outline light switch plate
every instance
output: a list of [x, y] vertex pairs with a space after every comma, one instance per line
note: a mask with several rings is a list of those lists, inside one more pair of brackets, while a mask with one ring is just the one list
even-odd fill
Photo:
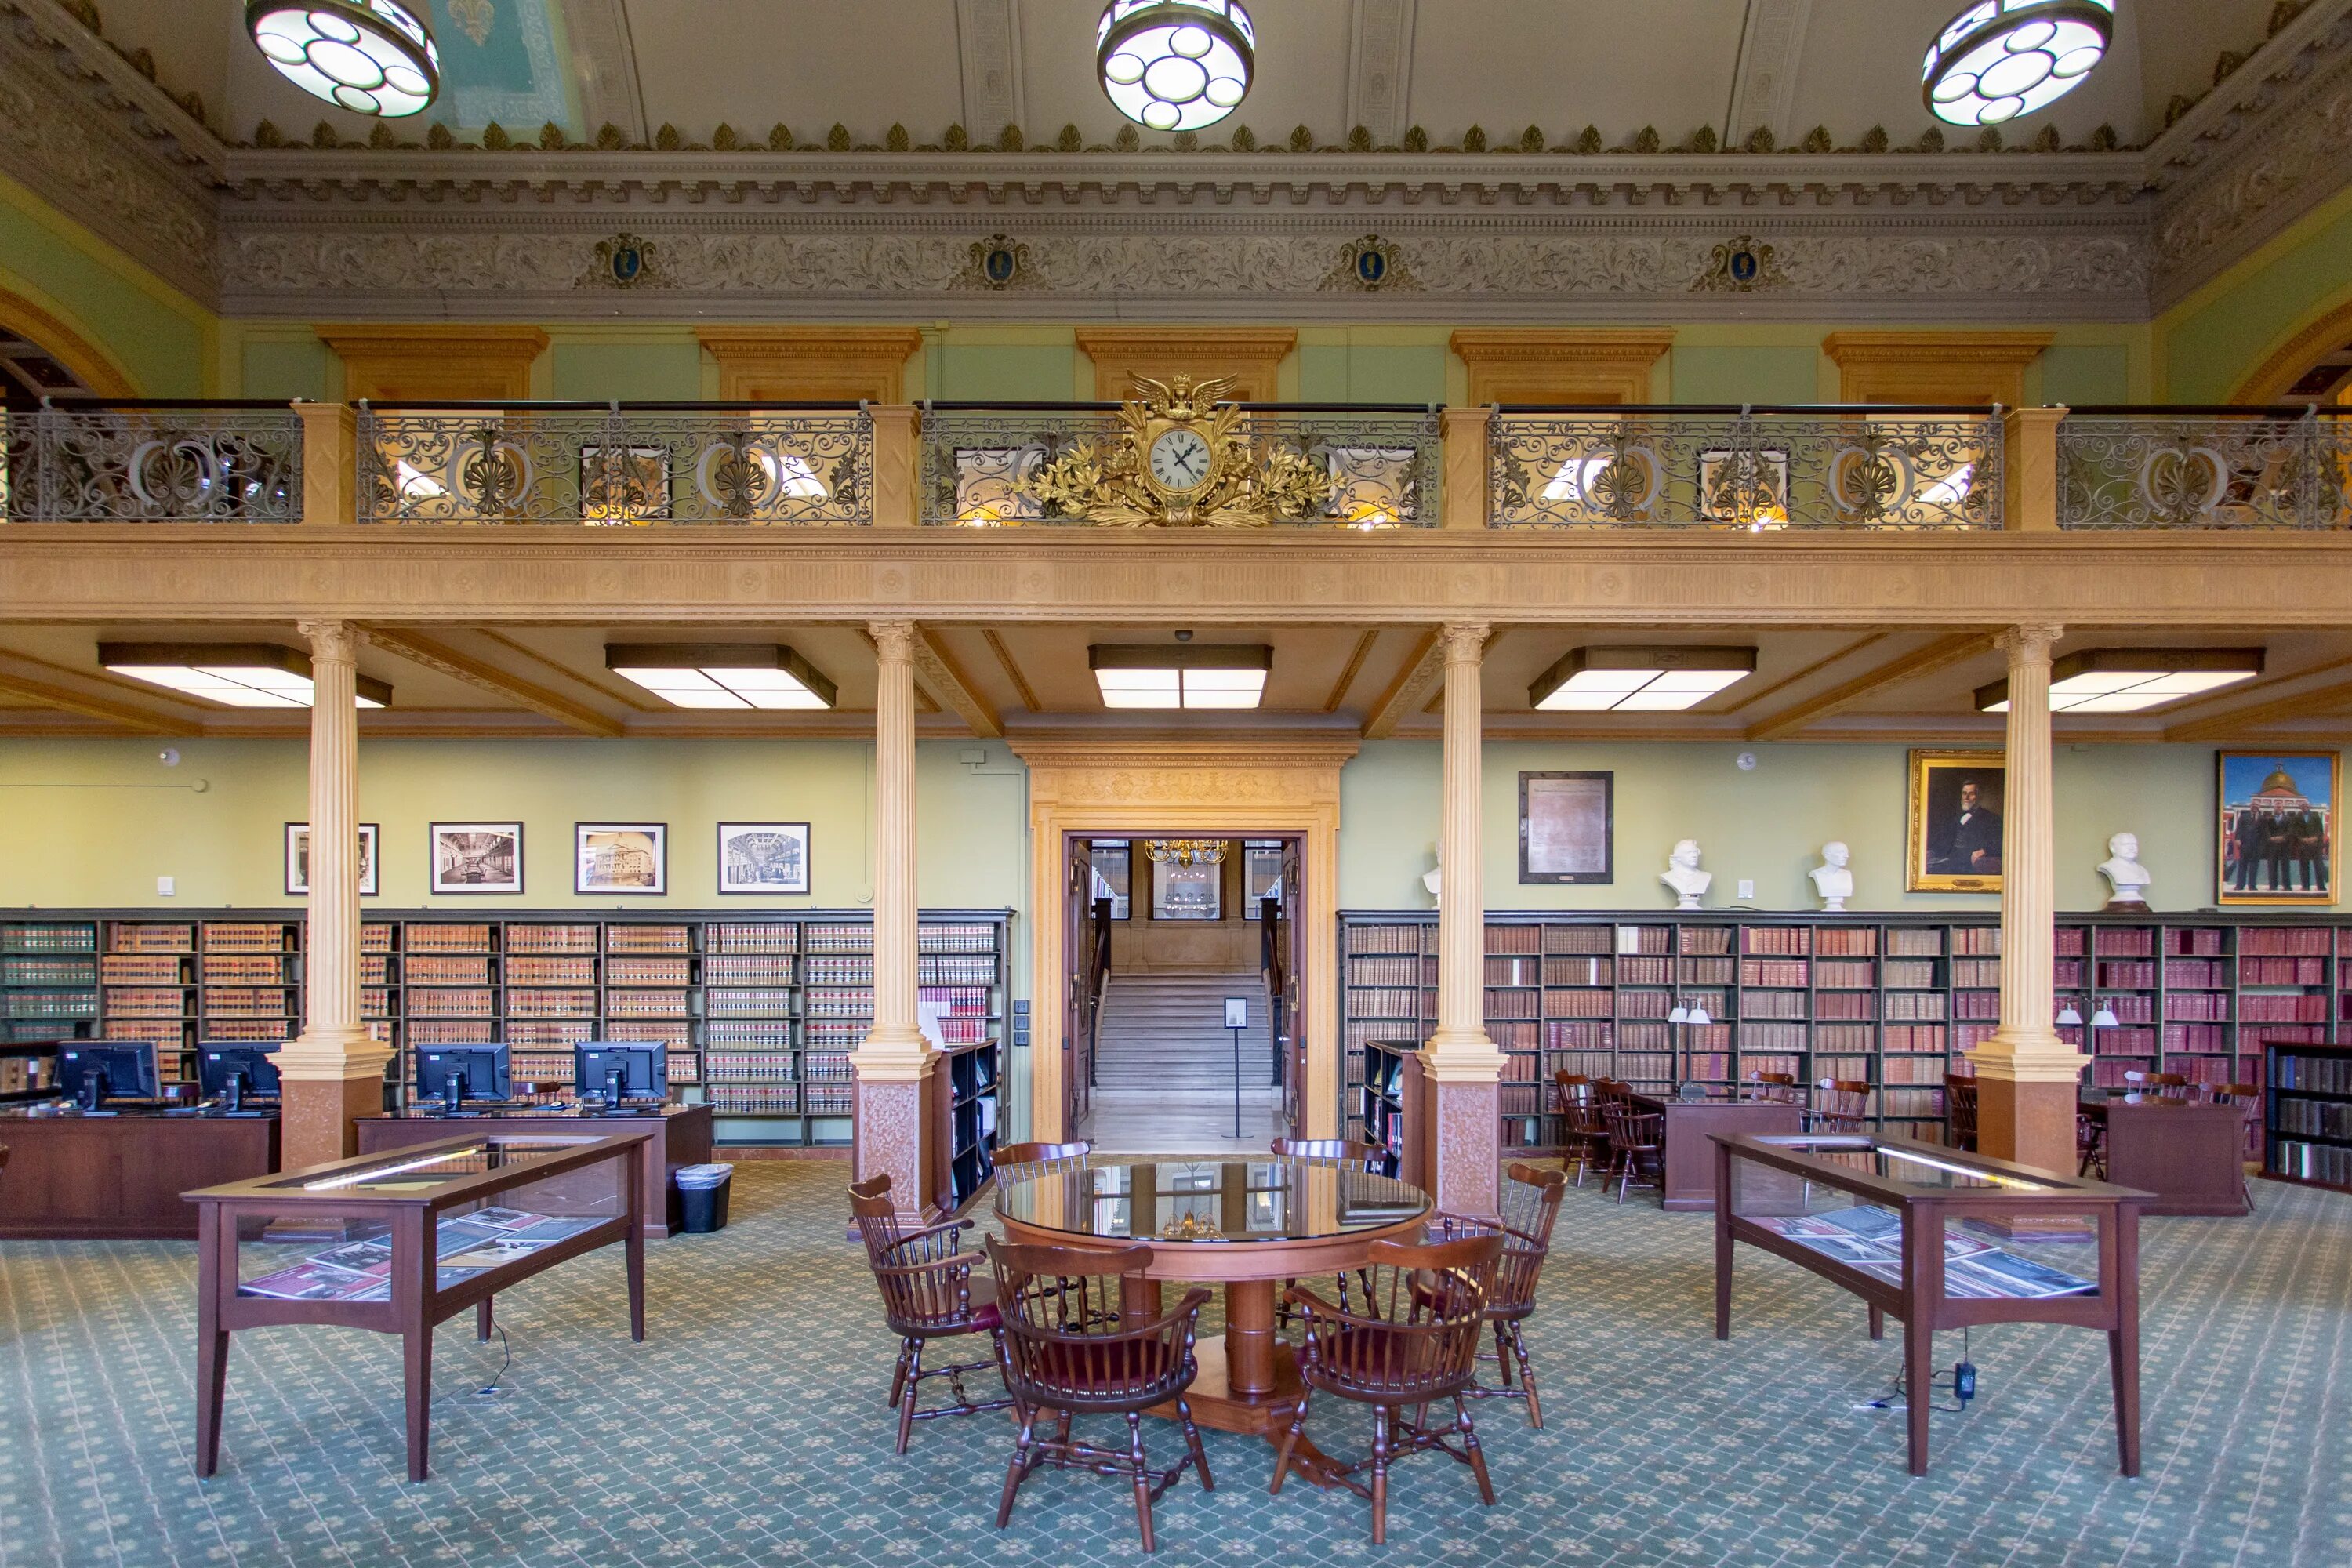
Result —
[[1742, 900], [1749, 900], [1755, 896], [1755, 884], [1752, 880], [1741, 879], [1737, 884], [1737, 896]]
[[161, 876], [156, 879], [156, 891], [159, 896], [175, 896], [175, 878], [168, 876]]

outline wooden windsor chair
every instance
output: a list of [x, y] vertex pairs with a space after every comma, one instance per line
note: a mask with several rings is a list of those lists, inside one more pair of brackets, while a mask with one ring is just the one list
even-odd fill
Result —
[[1575, 1164], [1575, 1184], [1580, 1189], [1588, 1171], [1606, 1158], [1606, 1131], [1601, 1117], [1593, 1082], [1588, 1077], [1563, 1071], [1555, 1074], [1555, 1101], [1563, 1130], [1562, 1169]]
[[1802, 1104], [1803, 1097], [1800, 1081], [1793, 1074], [1775, 1072], [1769, 1073], [1758, 1071], [1748, 1074], [1748, 1084], [1751, 1096], [1758, 1100], [1794, 1105]]
[[[1493, 1506], [1496, 1495], [1463, 1394], [1474, 1382], [1484, 1313], [1506, 1238], [1495, 1234], [1420, 1245], [1386, 1241], [1370, 1243], [1365, 1274], [1371, 1287], [1365, 1298], [1344, 1309], [1301, 1287], [1286, 1292], [1307, 1328], [1300, 1373], [1305, 1384], [1279, 1452], [1269, 1490], [1280, 1493], [1317, 1391], [1373, 1407], [1373, 1439], [1370, 1458], [1333, 1473], [1335, 1479], [1371, 1503], [1373, 1544], [1385, 1544], [1390, 1466], [1399, 1456], [1436, 1448], [1471, 1467], [1484, 1504]], [[1442, 1428], [1428, 1425], [1428, 1407], [1444, 1400], [1453, 1403], [1454, 1419]], [[1370, 1485], [1355, 1479], [1369, 1468]]]
[[1951, 1147], [1972, 1152], [1976, 1149], [1978, 1137], [1978, 1087], [1974, 1079], [1948, 1074], [1944, 1081], [1948, 1142]]
[[[1871, 1131], [1869, 1106], [1872, 1087], [1867, 1080], [1823, 1079], [1814, 1084], [1811, 1107], [1805, 1116], [1806, 1131], [1839, 1135], [1866, 1136]], [[1868, 1171], [1874, 1163], [1870, 1153], [1864, 1151], [1817, 1151], [1824, 1158]]]
[[1629, 1186], [1656, 1186], [1663, 1194], [1664, 1115], [1659, 1111], [1638, 1111], [1628, 1095], [1612, 1095], [1601, 1100], [1601, 1105], [1612, 1156], [1612, 1165], [1604, 1175], [1604, 1184], [1613, 1178], [1618, 1184], [1617, 1202], [1622, 1205]]
[[2257, 1210], [2251, 1184], [2244, 1176], [2244, 1163], [2249, 1150], [2259, 1151], [2262, 1146], [2263, 1097], [2260, 1085], [2249, 1082], [2233, 1082], [2212, 1087], [2210, 1096], [2214, 1102], [2233, 1104], [2242, 1108], [2246, 1142], [2241, 1150], [2241, 1170], [2242, 1188], [2250, 1215]]
[[[1040, 1465], [1126, 1477], [1132, 1484], [1143, 1550], [1156, 1551], [1152, 1505], [1189, 1467], [1197, 1467], [1203, 1491], [1214, 1489], [1209, 1463], [1183, 1394], [1198, 1373], [1193, 1344], [1199, 1311], [1213, 1297], [1206, 1287], [1191, 1287], [1173, 1309], [1148, 1320], [1141, 1305], [1151, 1298], [1146, 1273], [1154, 1255], [1150, 1245], [1074, 1247], [1003, 1243], [992, 1237], [987, 1244], [1003, 1321], [998, 1342], [1004, 1380], [1017, 1412], [1019, 1430], [995, 1519], [999, 1530], [1008, 1524], [1020, 1487]], [[1140, 1415], [1150, 1407], [1173, 1403], [1188, 1447], [1186, 1456], [1165, 1472], [1151, 1470], [1141, 1435]], [[1124, 1450], [1087, 1443], [1071, 1435], [1076, 1415], [1124, 1415], [1130, 1436]], [[1055, 1418], [1051, 1436], [1038, 1434], [1040, 1418], [1049, 1413]]]
[[[1283, 1137], [1271, 1141], [1271, 1152], [1278, 1158], [1293, 1159], [1378, 1174], [1386, 1173], [1388, 1151], [1376, 1145], [1342, 1139], [1307, 1139]], [[1278, 1329], [1286, 1330], [1293, 1320], [1286, 1293], [1298, 1282], [1293, 1278], [1281, 1282], [1285, 1295], [1277, 1297], [1276, 1317]], [[1349, 1284], [1347, 1275], [1335, 1278], [1335, 1284], [1343, 1303], [1347, 1300]]]
[[[887, 1324], [901, 1340], [887, 1406], [899, 1412], [895, 1452], [906, 1453], [916, 1421], [1007, 1408], [1010, 1398], [974, 1402], [964, 1386], [963, 1375], [997, 1367], [997, 1357], [926, 1369], [921, 1363], [928, 1342], [973, 1334], [997, 1335], [1001, 1323], [992, 1279], [984, 1271], [975, 1282], [972, 1269], [986, 1261], [984, 1255], [961, 1247], [971, 1220], [954, 1221], [912, 1230], [902, 1227], [890, 1199], [890, 1178], [885, 1173], [850, 1188], [854, 1214], [882, 1300]], [[955, 1403], [930, 1410], [919, 1409], [920, 1385], [926, 1379], [946, 1377]]]
[[1477, 1359], [1497, 1363], [1500, 1386], [1488, 1387], [1474, 1380], [1461, 1391], [1463, 1398], [1509, 1398], [1525, 1400], [1530, 1426], [1540, 1430], [1543, 1425], [1536, 1377], [1524, 1341], [1523, 1327], [1535, 1310], [1537, 1288], [1567, 1184], [1566, 1172], [1516, 1162], [1507, 1169], [1499, 1223], [1440, 1215], [1433, 1240], [1490, 1234], [1503, 1237], [1503, 1247], [1483, 1314], [1494, 1335], [1494, 1353], [1480, 1352]]
[[998, 1175], [1000, 1185], [1041, 1174], [1049, 1170], [1083, 1167], [1090, 1162], [1093, 1149], [1090, 1140], [1066, 1142], [1023, 1142], [1002, 1146], [992, 1154], [992, 1168]]

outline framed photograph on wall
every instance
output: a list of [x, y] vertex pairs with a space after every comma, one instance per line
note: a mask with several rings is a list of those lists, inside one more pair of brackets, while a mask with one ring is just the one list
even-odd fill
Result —
[[1524, 772], [1519, 774], [1519, 881], [1524, 884], [1608, 883], [1613, 881], [1613, 772]]
[[810, 891], [809, 823], [722, 823], [718, 825], [718, 891], [722, 894], [804, 895]]
[[428, 890], [434, 894], [520, 894], [524, 889], [521, 823], [434, 823], [429, 826], [430, 855]]
[[1917, 749], [1910, 751], [1906, 891], [2001, 892], [2002, 821], [2005, 754], [1996, 751], [1946, 751]]
[[2340, 784], [2340, 754], [2334, 752], [2217, 752], [2217, 902], [2226, 905], [2331, 905], [2336, 901], [2333, 860], [2334, 805]]
[[575, 893], [659, 896], [667, 893], [667, 824], [575, 823]]
[[[289, 823], [285, 825], [284, 863], [285, 892], [290, 896], [307, 896], [309, 889], [309, 851], [310, 831], [308, 823]], [[378, 850], [380, 828], [378, 824], [359, 825], [359, 891], [362, 896], [375, 896], [378, 892]]]

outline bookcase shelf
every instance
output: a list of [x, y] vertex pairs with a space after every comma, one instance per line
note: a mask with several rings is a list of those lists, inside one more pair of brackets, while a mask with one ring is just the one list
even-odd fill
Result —
[[2266, 1049], [2263, 1161], [2264, 1173], [2274, 1179], [2352, 1192], [2352, 1047], [2273, 1041]]
[[[1968, 1073], [1966, 1055], [1999, 1026], [2000, 942], [1997, 912], [1792, 915], [1490, 912], [1486, 920], [1486, 1027], [1505, 1054], [1499, 1127], [1505, 1150], [1553, 1150], [1559, 1142], [1548, 1085], [1562, 1070], [1663, 1091], [1685, 1077], [1723, 1086], [1760, 1071], [1870, 1082], [1879, 1126], [1899, 1135], [1937, 1136], [1947, 1072]], [[2117, 1023], [2061, 1026], [2057, 1032], [2091, 1054], [2090, 1082], [2121, 1086], [2126, 1071], [2179, 1071], [2199, 1083], [2265, 1082], [2264, 1041], [2352, 1042], [2352, 919], [2306, 913], [2063, 914], [2056, 921], [2053, 1016], [2070, 1005], [2087, 1021], [2105, 1005]], [[1436, 1024], [1436, 912], [1343, 911], [1339, 926], [1344, 1119], [1352, 1135], [1384, 1143], [1366, 1065], [1419, 1048]], [[1695, 1027], [1667, 1022], [1675, 1005], [1703, 1004], [1712, 1022]]]

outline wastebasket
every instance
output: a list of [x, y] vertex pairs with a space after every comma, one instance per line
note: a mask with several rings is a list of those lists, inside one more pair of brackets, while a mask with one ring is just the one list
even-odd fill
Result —
[[721, 1163], [684, 1166], [673, 1175], [673, 1203], [677, 1212], [675, 1228], [689, 1234], [707, 1234], [722, 1228], [727, 1225], [732, 1166]]

